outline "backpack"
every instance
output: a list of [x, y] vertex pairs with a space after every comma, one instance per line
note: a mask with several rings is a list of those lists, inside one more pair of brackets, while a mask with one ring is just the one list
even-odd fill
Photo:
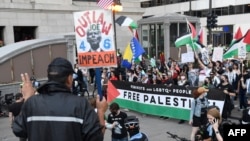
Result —
[[195, 141], [198, 141], [203, 140], [209, 138], [208, 131], [207, 130], [210, 125], [211, 124], [206, 123], [208, 124], [199, 126], [199, 129], [195, 135]]

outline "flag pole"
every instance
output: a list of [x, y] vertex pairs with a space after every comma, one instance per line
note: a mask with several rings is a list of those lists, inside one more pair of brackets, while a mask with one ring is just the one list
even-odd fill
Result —
[[181, 57], [181, 48], [178, 48], [178, 61], [180, 61]]
[[95, 77], [96, 81], [95, 79], [95, 84], [97, 87], [97, 91], [100, 97], [100, 100], [102, 100], [103, 94], [102, 93], [101, 78], [101, 68], [96, 68], [95, 71], [96, 79]]

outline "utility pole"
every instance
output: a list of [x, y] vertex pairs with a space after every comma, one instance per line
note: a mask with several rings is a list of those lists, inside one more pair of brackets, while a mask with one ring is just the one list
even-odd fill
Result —
[[189, 16], [192, 16], [192, 9], [190, 8], [192, 8], [191, 4], [191, 0], [189, 0]]
[[[208, 28], [209, 33], [208, 34], [208, 45], [211, 44], [212, 44], [212, 28], [210, 25]], [[212, 0], [209, 0], [209, 10], [208, 14], [211, 14], [212, 16]]]

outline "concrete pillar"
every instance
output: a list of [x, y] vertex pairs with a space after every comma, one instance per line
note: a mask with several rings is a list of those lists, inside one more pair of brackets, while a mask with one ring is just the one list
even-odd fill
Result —
[[6, 45], [7, 44], [14, 43], [14, 30], [12, 25], [9, 25], [5, 27], [4, 30], [4, 34], [3, 32], [4, 36], [4, 44]]
[[165, 57], [167, 60], [170, 56], [170, 23], [164, 23], [164, 41], [165, 39], [164, 44], [164, 51]]
[[73, 65], [77, 62], [75, 61], [76, 59], [75, 55], [76, 53], [75, 47], [76, 45], [75, 40], [75, 36], [73, 35], [65, 35], [65, 38], [67, 42], [67, 58], [72, 64]]

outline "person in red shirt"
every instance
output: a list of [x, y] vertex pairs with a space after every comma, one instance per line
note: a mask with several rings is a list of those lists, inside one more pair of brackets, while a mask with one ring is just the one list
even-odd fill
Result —
[[114, 71], [111, 71], [111, 75], [109, 80], [118, 80], [117, 76], [116, 76]]
[[180, 69], [176, 61], [172, 61], [172, 64], [170, 70], [172, 73], [172, 77], [175, 83], [176, 84], [177, 84], [178, 78], [179, 72], [180, 74]]

